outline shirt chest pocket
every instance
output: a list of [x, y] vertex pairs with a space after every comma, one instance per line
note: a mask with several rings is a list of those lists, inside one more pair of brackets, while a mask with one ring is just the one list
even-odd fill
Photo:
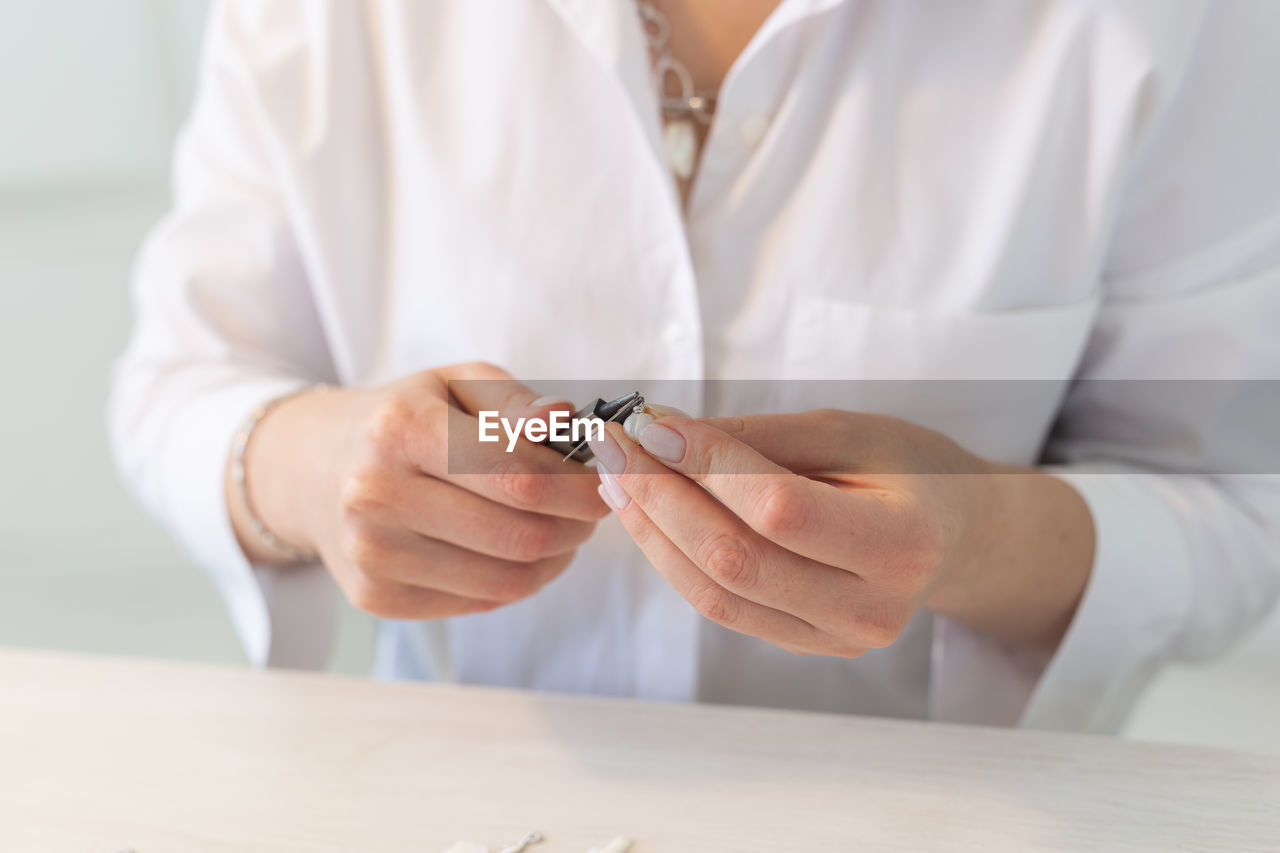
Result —
[[1097, 298], [1066, 305], [1024, 310], [939, 312], [821, 298], [800, 303], [788, 318], [785, 347], [787, 382], [781, 383], [785, 406], [792, 410], [825, 407], [893, 415], [943, 432], [975, 452], [1007, 462], [1028, 463], [1036, 461], [1082, 355], [1099, 308]]

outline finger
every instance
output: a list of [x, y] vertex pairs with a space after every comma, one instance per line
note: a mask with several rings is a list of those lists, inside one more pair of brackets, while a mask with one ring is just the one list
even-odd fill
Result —
[[[813, 653], [825, 649], [830, 639], [802, 619], [751, 601], [724, 588], [699, 569], [663, 532], [647, 515], [635, 500], [618, 513], [624, 527], [641, 548], [654, 567], [672, 587], [704, 617], [736, 632], [763, 639], [795, 653]], [[666, 480], [677, 479], [665, 475]]]
[[519, 510], [586, 521], [596, 521], [608, 513], [598, 496], [593, 473], [579, 462], [564, 461], [560, 453], [520, 440], [509, 453], [506, 443], [480, 443], [477, 421], [459, 410], [450, 408], [448, 415], [450, 421], [448, 446], [443, 460], [438, 456], [429, 463], [426, 472], [497, 503]]
[[451, 544], [429, 539], [405, 530], [386, 530], [367, 536], [355, 560], [362, 574], [383, 583], [397, 584], [417, 589], [431, 590], [474, 601], [507, 604], [530, 597], [562, 573], [572, 560], [572, 553], [525, 563], [510, 562], [469, 551]]
[[607, 488], [615, 481], [665, 537], [708, 578], [731, 593], [758, 604], [796, 616], [816, 627], [834, 631], [847, 626], [866, 592], [865, 583], [854, 574], [787, 551], [755, 533], [721, 503], [689, 479], [673, 476], [634, 444], [625, 443], [620, 446], [628, 456], [628, 465], [622, 477], [603, 474]]
[[[454, 454], [449, 458], [459, 465], [454, 471], [472, 472], [464, 466], [468, 458], [465, 452], [475, 444], [481, 444], [479, 413], [490, 412], [515, 424], [521, 419], [547, 421], [553, 411], [573, 414], [576, 410], [573, 403], [560, 397], [542, 395], [515, 379], [506, 371], [492, 364], [478, 362], [443, 368], [434, 373], [445, 382], [455, 411], [464, 414], [463, 418], [451, 416], [449, 435]], [[551, 467], [555, 473], [586, 473], [577, 462]], [[563, 457], [548, 449], [534, 450], [534, 456], [554, 457], [557, 462], [563, 461]], [[500, 431], [498, 445], [506, 448], [509, 437]], [[528, 443], [522, 438], [516, 446], [527, 447]]]
[[396, 583], [370, 583], [361, 582], [347, 585], [346, 593], [349, 601], [358, 609], [383, 619], [400, 620], [432, 620], [492, 611], [502, 605], [498, 602], [480, 601], [444, 592]]
[[853, 415], [832, 410], [817, 410], [797, 414], [761, 415], [701, 419], [700, 422], [724, 432], [779, 465], [796, 473], [817, 476], [831, 472], [848, 473], [906, 473], [891, 463], [894, 457], [891, 451], [901, 447], [905, 424], [900, 419], [881, 415], [863, 414]]
[[707, 488], [754, 531], [788, 550], [822, 563], [847, 569], [870, 565], [887, 556], [902, 523], [878, 494], [860, 491], [851, 492], [792, 473], [726, 433], [706, 423], [685, 418], [661, 418], [641, 432], [640, 443], [649, 456]]
[[[699, 419], [701, 423], [725, 433], [780, 466], [795, 473], [810, 473], [834, 470], [847, 470], [854, 460], [848, 442], [835, 435], [837, 431], [822, 411], [793, 414], [760, 415]], [[822, 436], [814, 441], [815, 435]]]
[[444, 368], [436, 372], [446, 383], [451, 396], [463, 411], [475, 416], [482, 411], [496, 411], [507, 417], [544, 417], [552, 410], [575, 411], [571, 401], [540, 394], [514, 378], [506, 371], [492, 364], [478, 362]]
[[[574, 412], [574, 405], [568, 401], [539, 395], [499, 367], [486, 363], [472, 363], [441, 369], [435, 374], [447, 383], [451, 396], [459, 405], [447, 407], [446, 443], [419, 443], [418, 467], [426, 473], [450, 481], [471, 492], [516, 509], [591, 522], [607, 515], [607, 508], [599, 501], [592, 474], [580, 462], [566, 460], [553, 450], [519, 439], [509, 453], [505, 435], [497, 443], [482, 443], [478, 413], [492, 411], [514, 422], [521, 417], [547, 419], [552, 411]], [[423, 417], [439, 416], [438, 409], [423, 413]]]
[[551, 398], [534, 398], [534, 392], [514, 380], [495, 378], [509, 375], [490, 364], [466, 365], [420, 374], [405, 380], [399, 394], [378, 411], [370, 427], [375, 445], [387, 451], [391, 462], [406, 463], [432, 476], [446, 476], [452, 469], [456, 473], [492, 473], [503, 469], [502, 463], [516, 457], [529, 462], [529, 473], [592, 474], [578, 462], [563, 463], [559, 453], [519, 440], [512, 454], [505, 453], [506, 441], [480, 442], [480, 421], [465, 410], [449, 402], [445, 382], [448, 376], [489, 377], [484, 379], [472, 379], [463, 394], [467, 406], [507, 406], [510, 416], [495, 408], [504, 418], [547, 418], [552, 411], [572, 411], [572, 403]]
[[497, 503], [520, 510], [585, 521], [596, 521], [608, 513], [596, 494], [594, 473], [578, 462], [564, 462], [559, 454], [549, 449], [519, 441], [510, 453], [502, 443], [480, 443], [478, 420], [437, 398], [394, 408], [382, 417], [377, 428], [383, 434], [378, 444], [398, 449], [404, 456], [391, 461], [407, 465], [421, 473], [443, 480]]
[[347, 506], [361, 516], [382, 518], [389, 527], [403, 527], [430, 539], [440, 540], [480, 554], [516, 562], [529, 562], [573, 552], [589, 538], [595, 527], [592, 522], [541, 514], [513, 508], [492, 501], [449, 482], [412, 473], [365, 496], [351, 496]]
[[691, 415], [684, 411], [673, 407], [655, 404], [647, 404], [645, 410], [655, 417], [663, 417], [676, 416], [689, 418]]

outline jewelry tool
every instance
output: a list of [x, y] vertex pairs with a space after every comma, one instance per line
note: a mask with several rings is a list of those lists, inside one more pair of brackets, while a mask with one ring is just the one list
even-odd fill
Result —
[[[609, 403], [600, 398], [578, 411], [572, 418], [572, 422], [586, 421], [597, 418], [607, 423], [623, 423], [634, 414], [642, 412], [645, 406], [644, 397], [638, 392], [634, 392]], [[547, 441], [547, 445], [565, 455], [563, 461], [573, 460], [586, 463], [595, 457], [586, 440], [579, 443]]]

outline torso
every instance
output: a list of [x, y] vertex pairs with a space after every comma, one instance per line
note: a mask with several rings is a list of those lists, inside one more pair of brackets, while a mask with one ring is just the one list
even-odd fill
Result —
[[[1142, 86], [1096, 86], [1102, 69], [1129, 68], [1134, 81], [1179, 68], [1179, 52], [1159, 35], [1193, 13], [1183, 4], [1141, 5], [1147, 24], [1070, 0], [1011, 6], [999, 0], [930, 4], [880, 0], [795, 6], [797, 21], [749, 45], [775, 3], [756, 0], [657, 0], [672, 20], [673, 48], [701, 86], [726, 85], [686, 216], [681, 217], [657, 153], [646, 62], [626, 4], [576, 0], [393, 0], [372, 4], [298, 2], [243, 6], [270, 19], [255, 66], [306, 275], [294, 316], [301, 331], [315, 310], [324, 340], [298, 332], [298, 347], [320, 345], [344, 385], [375, 385], [429, 367], [480, 359], [499, 363], [543, 392], [584, 399], [641, 389], [656, 400], [707, 415], [829, 407], [886, 412], [946, 431], [973, 452], [1014, 465], [1034, 462], [1061, 403], [1054, 383], [1072, 377], [1094, 322], [1100, 259], [1146, 106]], [[929, 713], [932, 628], [924, 617], [912, 637], [856, 661], [802, 658], [706, 623], [662, 580], [616, 524], [605, 524], [563, 578], [515, 607], [447, 623], [448, 650], [407, 624], [384, 662], [387, 672], [425, 676], [431, 648], [462, 682], [916, 717]], [[1052, 380], [985, 384], [1033, 393], [990, 404], [969, 398], [964, 383], [934, 383], [923, 391], [884, 379]]]

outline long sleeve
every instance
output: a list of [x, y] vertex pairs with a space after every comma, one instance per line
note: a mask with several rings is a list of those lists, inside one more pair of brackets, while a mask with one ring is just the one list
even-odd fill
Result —
[[[197, 104], [176, 152], [174, 209], [148, 238], [136, 266], [133, 290], [136, 323], [127, 351], [117, 363], [108, 419], [113, 448], [125, 480], [149, 512], [162, 521], [189, 554], [207, 568], [225, 598], [250, 660], [258, 664], [318, 666], [327, 658], [336, 611], [330, 582], [319, 567], [275, 571], [250, 567], [238, 545], [227, 512], [224, 491], [225, 466], [235, 430], [250, 411], [263, 402], [333, 376], [333, 369], [278, 181], [266, 109], [256, 83], [257, 71], [248, 45], [265, 41], [248, 34], [269, 24], [267, 11], [251, 11], [253, 4], [217, 3], [211, 19]], [[273, 638], [272, 624], [293, 626], [283, 642]], [[276, 39], [273, 48], [288, 50], [287, 40]]]
[[1178, 81], [1152, 79], [1150, 97], [1164, 102], [1139, 145], [1122, 197], [1102, 282], [1103, 304], [1087, 351], [1048, 448], [1051, 470], [1075, 485], [1090, 507], [1098, 534], [1092, 575], [1070, 630], [1051, 661], [1015, 654], [957, 625], [939, 619], [935, 643], [935, 713], [945, 719], [1091, 731], [1116, 731], [1143, 687], [1167, 662], [1201, 660], [1218, 655], [1266, 616], [1280, 592], [1280, 381], [1280, 259], [1280, 100], [1265, 82], [1280, 79], [1280, 5], [1262, 0], [1213, 3]]

